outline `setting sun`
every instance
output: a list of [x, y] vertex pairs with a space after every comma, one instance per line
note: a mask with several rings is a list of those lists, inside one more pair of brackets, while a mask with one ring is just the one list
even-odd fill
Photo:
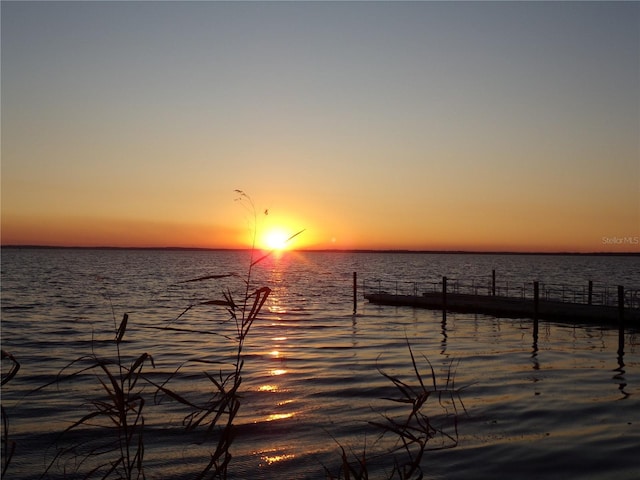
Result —
[[272, 250], [285, 250], [288, 246], [288, 240], [290, 235], [282, 229], [275, 228], [265, 232], [262, 241], [262, 245], [265, 249]]
[[277, 251], [284, 251], [293, 248], [295, 238], [305, 230], [302, 230], [295, 233], [283, 227], [272, 227], [264, 232], [260, 237], [260, 239], [257, 243], [258, 247], [264, 250]]

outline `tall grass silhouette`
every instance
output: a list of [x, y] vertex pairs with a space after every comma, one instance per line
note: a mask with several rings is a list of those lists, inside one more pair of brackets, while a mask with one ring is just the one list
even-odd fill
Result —
[[[379, 467], [375, 471], [375, 478], [382, 478], [403, 480], [420, 479], [424, 476], [421, 465], [425, 452], [453, 448], [458, 445], [458, 408], [466, 411], [460, 396], [461, 389], [455, 389], [453, 365], [449, 365], [443, 387], [439, 386], [434, 369], [426, 356], [422, 356], [429, 369], [431, 382], [429, 386], [420, 370], [408, 339], [407, 345], [415, 378], [412, 383], [378, 369], [379, 373], [393, 383], [398, 395], [384, 399], [406, 406], [408, 411], [401, 417], [397, 418], [385, 413], [380, 415], [382, 420], [368, 422], [380, 431], [378, 441], [391, 435], [394, 446], [376, 455], [368, 454], [366, 444], [362, 449], [362, 453], [357, 453], [351, 450], [347, 454], [347, 449], [338, 442], [341, 464], [336, 474], [325, 466], [325, 472], [328, 479], [361, 480], [367, 479], [373, 474], [371, 464], [374, 459], [379, 466], [381, 456], [383, 465], [387, 467], [386, 476], [380, 477]], [[429, 399], [438, 403], [436, 408], [426, 405]]]
[[[9, 422], [7, 413], [4, 406], [0, 405], [2, 425], [2, 433], [1, 437], [2, 465], [1, 476], [4, 477], [15, 451], [16, 443], [9, 438]], [[11, 353], [1, 349], [2, 375], [1, 384], [3, 387], [15, 377], [20, 368], [20, 364]], [[7, 369], [5, 374], [5, 364]]]
[[142, 353], [128, 365], [120, 348], [128, 326], [128, 314], [125, 313], [118, 325], [114, 319], [114, 339], [115, 357], [111, 359], [98, 356], [94, 353], [77, 358], [63, 368], [54, 381], [39, 388], [38, 391], [54, 384], [59, 385], [90, 374], [94, 376], [102, 392], [101, 397], [88, 400], [89, 411], [62, 431], [62, 436], [86, 427], [97, 428], [104, 433], [96, 438], [73, 442], [68, 446], [58, 447], [43, 476], [47, 475], [54, 465], [62, 464], [65, 473], [81, 474], [85, 478], [122, 478], [131, 479], [145, 478], [144, 469], [144, 412], [146, 404], [145, 387], [149, 385], [157, 387], [142, 374], [145, 366], [155, 367], [153, 359], [149, 353]]
[[[183, 365], [178, 366], [167, 378], [160, 382], [152, 380], [146, 371], [155, 368], [154, 358], [147, 352], [126, 356], [121, 349], [129, 324], [129, 316], [126, 312], [118, 324], [112, 307], [114, 334], [113, 345], [115, 350], [113, 358], [104, 358], [94, 353], [74, 359], [62, 369], [55, 380], [37, 389], [39, 390], [90, 375], [94, 377], [102, 394], [88, 401], [88, 412], [72, 423], [62, 432], [62, 436], [87, 428], [98, 429], [105, 434], [91, 440], [81, 436], [81, 440], [66, 446], [58, 447], [43, 476], [58, 464], [68, 474], [79, 475], [85, 478], [111, 478], [134, 479], [145, 478], [144, 459], [145, 411], [150, 406], [159, 405], [165, 397], [189, 410], [184, 418], [183, 425], [187, 431], [204, 430], [207, 444], [211, 445], [210, 457], [196, 478], [227, 478], [234, 435], [234, 422], [241, 406], [240, 390], [244, 363], [243, 352], [246, 338], [259, 315], [271, 291], [267, 286], [254, 286], [252, 280], [253, 269], [273, 252], [268, 252], [256, 259], [257, 215], [252, 199], [241, 190], [236, 190], [237, 198], [253, 216], [253, 233], [250, 258], [242, 292], [238, 296], [229, 288], [222, 290], [222, 297], [189, 305], [171, 322], [160, 329], [174, 329], [176, 323], [182, 321], [190, 310], [202, 306], [222, 306], [229, 315], [225, 323], [232, 322], [235, 332], [235, 352], [230, 368], [219, 368], [216, 373], [202, 372], [209, 382], [210, 396], [204, 403], [192, 400], [171, 387], [171, 382], [181, 371]], [[206, 275], [180, 282], [187, 283], [226, 279], [238, 275], [226, 273]], [[198, 331], [182, 326], [179, 331], [201, 334], [220, 335], [216, 332]], [[293, 240], [301, 231], [288, 238]], [[196, 358], [196, 362], [211, 363]], [[126, 358], [133, 358], [130, 364]]]
[[[208, 434], [217, 433], [217, 442], [206, 466], [196, 478], [226, 478], [232, 456], [230, 451], [234, 436], [234, 421], [242, 404], [239, 392], [242, 381], [242, 372], [244, 364], [243, 353], [245, 341], [254, 322], [257, 318], [271, 291], [267, 286], [254, 287], [252, 283], [253, 268], [271, 255], [274, 251], [269, 251], [256, 259], [257, 211], [251, 197], [241, 190], [235, 190], [237, 198], [252, 216], [253, 224], [253, 233], [250, 258], [246, 276], [244, 280], [244, 293], [237, 303], [230, 288], [223, 292], [223, 298], [201, 302], [197, 305], [215, 305], [225, 307], [235, 327], [236, 340], [235, 358], [230, 372], [224, 373], [221, 368], [216, 375], [206, 372], [206, 376], [212, 385], [212, 396], [205, 405], [196, 409], [185, 418], [185, 426], [189, 431], [205, 425]], [[190, 279], [184, 282], [201, 282], [209, 280], [219, 280], [236, 274], [216, 274]], [[302, 230], [289, 237], [287, 242], [303, 232]]]

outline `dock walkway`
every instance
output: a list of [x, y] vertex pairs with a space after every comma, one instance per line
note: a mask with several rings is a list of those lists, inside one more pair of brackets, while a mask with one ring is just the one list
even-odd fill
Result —
[[[373, 304], [396, 306], [406, 306], [440, 310], [445, 309], [452, 312], [486, 314], [498, 317], [519, 318], [536, 318], [536, 308], [532, 299], [451, 293], [446, 295], [446, 308], [441, 293], [426, 293], [422, 295], [400, 295], [385, 293], [367, 293], [364, 298]], [[615, 324], [619, 321], [619, 308], [614, 306], [594, 305], [547, 300], [538, 300], [537, 318], [545, 320]], [[629, 327], [640, 327], [640, 309], [624, 309], [624, 323]]]
[[[380, 280], [369, 283], [370, 287], [364, 286], [364, 298], [374, 305], [406, 306], [455, 312], [483, 314], [499, 317], [516, 318], [528, 318], [575, 323], [589, 323], [617, 325], [623, 322], [626, 327], [640, 328], [640, 289], [607, 288], [607, 295], [597, 296], [591, 281], [582, 296], [582, 288], [570, 294], [563, 287], [561, 296], [552, 296], [550, 287], [533, 282], [530, 287], [521, 287], [518, 296], [502, 295], [496, 284], [494, 271], [493, 282], [486, 290], [487, 294], [478, 293], [478, 285], [474, 284], [465, 289], [460, 287], [460, 283], [449, 283], [451, 291], [447, 291], [447, 278], [443, 277], [441, 282], [431, 283], [429, 288], [422, 288], [414, 282], [410, 288], [398, 288], [398, 282], [395, 282], [395, 293], [389, 293], [390, 288], [382, 288]], [[516, 293], [512, 286], [508, 291]], [[406, 285], [412, 282], [402, 282]], [[617, 294], [612, 296], [608, 293]]]

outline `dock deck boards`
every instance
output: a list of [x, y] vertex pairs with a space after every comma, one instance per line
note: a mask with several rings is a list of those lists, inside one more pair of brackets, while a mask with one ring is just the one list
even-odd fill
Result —
[[[522, 318], [532, 318], [536, 317], [534, 300], [511, 297], [451, 293], [446, 294], [446, 310], [453, 312], [485, 314], [499, 317]], [[619, 310], [617, 306], [592, 305], [577, 303], [572, 303], [539, 299], [538, 304], [537, 318], [545, 320], [612, 324], [617, 325], [619, 321]], [[364, 296], [370, 303], [382, 305], [405, 306], [439, 310], [443, 309], [443, 294], [435, 292], [421, 295], [397, 295], [385, 293], [369, 293]], [[624, 312], [624, 324], [629, 327], [640, 328], [640, 309], [632, 309], [626, 308]]]

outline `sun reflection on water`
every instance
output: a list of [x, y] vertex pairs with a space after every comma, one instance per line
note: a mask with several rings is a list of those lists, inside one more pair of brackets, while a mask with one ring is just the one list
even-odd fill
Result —
[[276, 392], [279, 390], [277, 386], [273, 385], [263, 385], [258, 388], [258, 391], [263, 392]]
[[[254, 452], [260, 455], [262, 461], [269, 465], [286, 460], [290, 460], [296, 457], [294, 454], [286, 453], [281, 453], [276, 450], [277, 449], [273, 449], [268, 451], [262, 452]], [[263, 464], [260, 465], [263, 466]]]
[[267, 417], [266, 421], [271, 421], [287, 419], [294, 417], [294, 413], [282, 413], [280, 414], [272, 414]]
[[[282, 394], [288, 395], [290, 390], [286, 375], [291, 371], [286, 368], [287, 355], [289, 351], [288, 336], [280, 323], [271, 323], [275, 333], [271, 338], [271, 344], [265, 352], [271, 364], [265, 368], [265, 373], [272, 378], [257, 388], [259, 392], [276, 395], [275, 397], [265, 396], [264, 401], [268, 403], [272, 397], [274, 402], [269, 406], [265, 405], [260, 421], [270, 422], [287, 420], [296, 416], [298, 412], [294, 411], [294, 399], [281, 399]], [[269, 312], [277, 316], [287, 314], [288, 306], [281, 302], [276, 288], [269, 297], [269, 302], [268, 306]], [[275, 450], [261, 453], [262, 459], [269, 465], [273, 463], [294, 458], [292, 454], [284, 454], [280, 451]], [[279, 285], [279, 279], [272, 279], [272, 283]]]
[[268, 307], [268, 311], [273, 314], [286, 314], [288, 313], [287, 309], [278, 305], [271, 305]]

